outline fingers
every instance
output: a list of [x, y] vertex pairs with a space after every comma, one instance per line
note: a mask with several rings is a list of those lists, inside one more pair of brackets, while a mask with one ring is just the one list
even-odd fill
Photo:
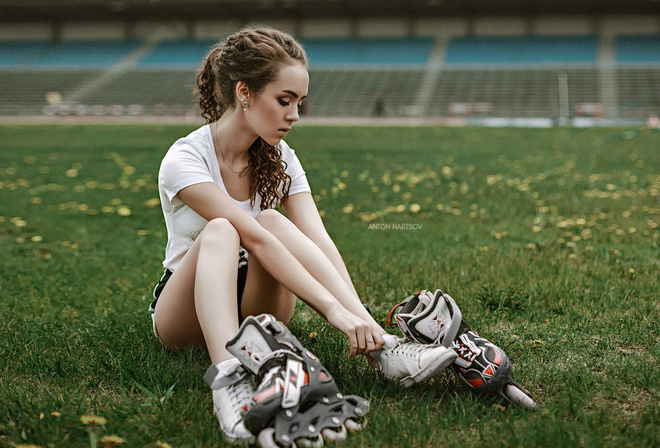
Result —
[[352, 358], [359, 354], [366, 355], [372, 351], [382, 349], [384, 342], [382, 336], [387, 333], [375, 323], [371, 323], [347, 312], [341, 313], [332, 313], [327, 316], [328, 322], [345, 334], [349, 341], [350, 350], [349, 357]]
[[374, 346], [373, 340], [369, 339], [370, 335], [369, 333], [362, 330], [358, 327], [353, 329], [353, 331], [349, 332], [348, 336], [350, 344], [350, 350], [349, 357], [352, 358], [358, 354], [365, 354], [367, 351], [370, 344]]
[[385, 334], [384, 330], [383, 330], [379, 328], [381, 332], [374, 334], [374, 340], [375, 350], [379, 350], [383, 348], [385, 342], [381, 334]]
[[373, 342], [372, 335], [368, 332], [364, 334], [363, 334], [361, 338], [360, 338], [362, 342], [358, 347], [357, 353], [360, 354], [365, 354], [372, 350], [373, 350], [374, 344], [374, 340]]
[[384, 341], [380, 333], [384, 331], [379, 327], [374, 328], [370, 326], [368, 326], [365, 331], [362, 335], [362, 337], [357, 336], [356, 341], [358, 342], [358, 346], [356, 350], [356, 354], [368, 355], [372, 351], [381, 349], [384, 345]]
[[355, 333], [350, 332], [346, 334], [349, 340], [350, 347], [349, 358], [353, 358], [357, 353], [359, 347]]
[[360, 319], [356, 319], [355, 323], [345, 332], [350, 342], [350, 350], [349, 357], [352, 358], [358, 354], [366, 354], [376, 349], [377, 343], [376, 345], [375, 337], [368, 323]]

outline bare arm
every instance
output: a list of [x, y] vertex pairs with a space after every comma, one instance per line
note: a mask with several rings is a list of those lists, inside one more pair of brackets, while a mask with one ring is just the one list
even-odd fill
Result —
[[359, 297], [343, 260], [334, 242], [328, 234], [326, 230], [315, 203], [310, 193], [300, 193], [289, 197], [284, 208], [292, 222], [320, 248], [330, 260], [354, 294], [356, 298]]
[[[280, 241], [262, 227], [219, 188], [214, 183], [200, 183], [185, 188], [178, 193], [179, 198], [201, 216], [207, 220], [218, 218], [224, 218], [231, 222], [239, 234], [242, 246], [249, 252], [258, 258], [261, 264], [280, 282], [298, 296], [305, 299], [307, 303], [324, 317], [336, 301], [321, 285], [311, 279], [299, 280], [309, 275], [300, 264], [283, 245]], [[281, 268], [286, 265], [286, 269]]]
[[351, 356], [360, 352], [365, 340], [373, 339], [371, 325], [348, 310], [319, 282], [315, 279], [277, 237], [265, 229], [242, 209], [223, 191], [214, 183], [200, 183], [185, 188], [178, 193], [178, 197], [198, 214], [207, 220], [218, 218], [226, 218], [234, 227], [240, 236], [241, 244], [251, 255], [256, 257], [264, 268], [279, 282], [310, 306], [333, 326], [348, 336], [351, 347]]
[[341, 276], [349, 294], [351, 303], [345, 306], [355, 314], [377, 325], [377, 324], [362, 305], [342, 257], [335, 244], [328, 234], [326, 230], [315, 203], [310, 193], [299, 193], [289, 197], [285, 203], [284, 207], [290, 220], [321, 250], [332, 264], [339, 275]]

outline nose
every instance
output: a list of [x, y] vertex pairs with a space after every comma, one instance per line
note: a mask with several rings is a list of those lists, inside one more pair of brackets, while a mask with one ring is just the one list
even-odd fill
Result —
[[290, 111], [287, 117], [288, 121], [295, 122], [299, 121], [299, 106], [296, 104]]

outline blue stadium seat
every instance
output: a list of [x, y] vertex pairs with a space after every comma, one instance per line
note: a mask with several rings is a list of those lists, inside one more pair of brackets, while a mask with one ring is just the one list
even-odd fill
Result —
[[145, 68], [176, 68], [195, 67], [200, 66], [211, 48], [219, 41], [216, 40], [168, 40], [161, 42], [138, 63], [138, 67]]
[[56, 43], [45, 55], [34, 62], [36, 65], [49, 67], [74, 68], [102, 68], [110, 66], [117, 63], [122, 59], [127, 56], [139, 46], [140, 42], [136, 40], [124, 40], [120, 41], [71, 41]]
[[660, 63], [660, 35], [637, 36], [629, 35], [627, 36], [618, 36], [615, 41], [616, 49], [616, 59], [618, 63], [624, 64], [647, 63]]
[[68, 41], [60, 42], [44, 41], [12, 43], [13, 42], [0, 43], [0, 65], [35, 68], [65, 68], [70, 69], [79, 68], [103, 68], [115, 64], [135, 50], [141, 43], [136, 40], [122, 40], [120, 41]]
[[450, 65], [523, 65], [566, 64], [593, 64], [597, 63], [598, 43], [595, 36], [552, 36], [524, 37], [481, 36], [477, 37], [455, 37], [451, 39], [445, 58], [445, 64]]
[[0, 67], [6, 68], [11, 67], [21, 67], [30, 64], [41, 57], [43, 57], [52, 45], [52, 43], [44, 41], [11, 41], [7, 42], [0, 42]]

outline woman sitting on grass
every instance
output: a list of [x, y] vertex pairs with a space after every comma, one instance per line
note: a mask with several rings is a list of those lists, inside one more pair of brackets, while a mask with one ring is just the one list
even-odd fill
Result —
[[[349, 339], [351, 357], [383, 348], [385, 331], [376, 323], [360, 301], [341, 256], [325, 229], [312, 197], [305, 173], [293, 150], [282, 140], [299, 117], [298, 110], [308, 92], [308, 61], [303, 48], [291, 36], [273, 29], [261, 27], [240, 30], [209, 52], [197, 77], [200, 105], [207, 124], [174, 143], [162, 161], [159, 176], [159, 191], [168, 233], [164, 273], [154, 292], [155, 300], [151, 307], [155, 333], [166, 348], [179, 349], [191, 344], [206, 347], [220, 375], [229, 376], [242, 369], [240, 363], [225, 349], [225, 345], [237, 332], [244, 316], [268, 313], [286, 323], [293, 317], [296, 295]], [[254, 392], [247, 376], [242, 383], [213, 391], [215, 410], [224, 433], [229, 440], [253, 440], [242, 423], [241, 410]], [[272, 208], [282, 204], [288, 218]]]

